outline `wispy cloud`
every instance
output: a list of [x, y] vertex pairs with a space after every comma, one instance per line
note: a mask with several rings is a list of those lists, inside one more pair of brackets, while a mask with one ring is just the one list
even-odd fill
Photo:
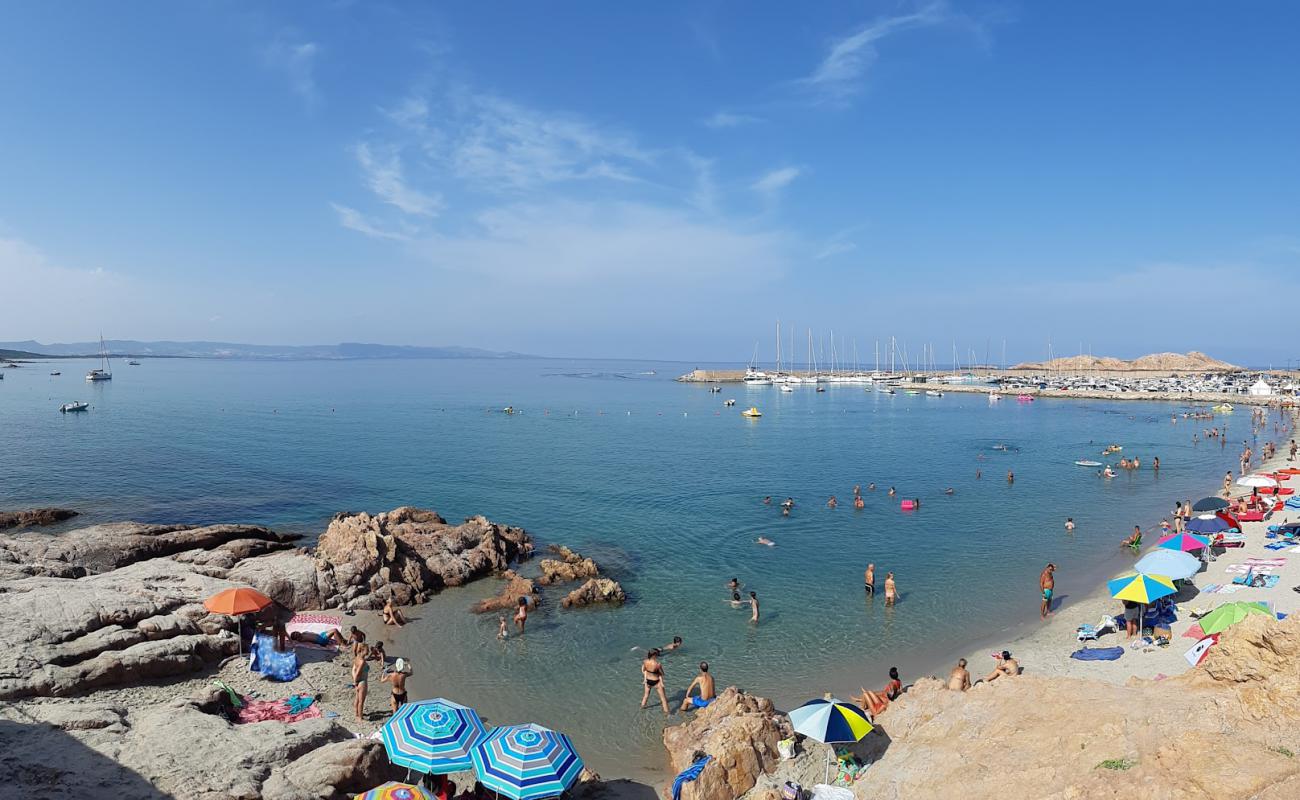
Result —
[[761, 118], [748, 114], [723, 110], [719, 110], [702, 121], [705, 126], [712, 129], [726, 129], [762, 122]]
[[290, 88], [308, 104], [313, 105], [319, 102], [319, 94], [314, 76], [315, 63], [320, 51], [319, 45], [309, 41], [296, 41], [283, 35], [267, 46], [264, 55], [269, 64], [284, 73], [288, 80]]
[[369, 144], [361, 143], [354, 148], [355, 155], [362, 169], [368, 188], [383, 201], [399, 209], [405, 214], [420, 216], [436, 216], [443, 207], [442, 197], [435, 193], [427, 193], [409, 186], [405, 179], [401, 157], [394, 148], [386, 148], [376, 153]]
[[369, 220], [360, 212], [353, 208], [335, 203], [330, 203], [332, 207], [338, 215], [340, 223], [343, 227], [359, 232], [373, 238], [397, 241], [407, 241], [410, 237], [406, 233], [384, 229]]
[[751, 186], [754, 191], [773, 198], [796, 179], [802, 172], [800, 168], [791, 166], [786, 166], [769, 171], [756, 180]]
[[844, 37], [832, 42], [826, 54], [815, 70], [808, 76], [795, 82], [801, 88], [807, 91], [815, 102], [842, 106], [862, 90], [865, 75], [878, 57], [876, 43], [887, 37], [907, 30], [939, 24], [953, 18], [945, 2], [928, 3], [911, 13], [880, 18]]
[[713, 214], [717, 212], [717, 189], [714, 173], [714, 160], [702, 157], [692, 152], [686, 152], [684, 156], [685, 161], [695, 173], [695, 181], [692, 189], [688, 196], [688, 202], [698, 210], [707, 214]]

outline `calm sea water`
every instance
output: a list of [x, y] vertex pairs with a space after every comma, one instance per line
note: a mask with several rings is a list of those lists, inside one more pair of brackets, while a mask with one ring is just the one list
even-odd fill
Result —
[[[155, 522], [251, 522], [315, 536], [339, 510], [379, 511], [406, 504], [434, 508], [451, 520], [478, 513], [527, 528], [541, 543], [562, 542], [596, 558], [628, 591], [632, 601], [621, 610], [559, 610], [560, 589], [548, 591], [524, 638], [497, 642], [495, 616], [473, 617], [466, 608], [497, 589], [493, 580], [445, 593], [420, 609], [389, 651], [415, 659], [417, 695], [443, 694], [479, 708], [493, 722], [535, 721], [570, 732], [596, 770], [621, 776], [662, 770], [662, 712], [641, 710], [637, 650], [683, 636], [686, 648], [666, 658], [667, 682], [675, 706], [699, 659], [708, 659], [718, 680], [767, 695], [788, 706], [825, 692], [882, 684], [888, 664], [916, 670], [973, 642], [1037, 618], [1037, 574], [1048, 560], [1059, 564], [1058, 596], [1085, 595], [1124, 558], [1116, 544], [1135, 524], [1154, 525], [1179, 498], [1195, 499], [1212, 488], [1240, 448], [1191, 444], [1202, 423], [1169, 421], [1181, 407], [1166, 404], [1054, 401], [989, 403], [982, 395], [886, 396], [834, 384], [824, 393], [729, 386], [719, 395], [671, 379], [697, 365], [563, 360], [291, 362], [147, 360], [137, 368], [117, 362], [112, 383], [86, 384], [87, 362], [62, 361], [9, 370], [0, 386], [0, 509], [56, 503], [84, 511], [80, 522], [127, 519]], [[1162, 468], [1102, 481], [1073, 460], [1094, 458], [1109, 441], [1124, 444], [1124, 455], [1161, 458]], [[903, 598], [893, 610], [863, 597], [862, 572], [868, 561], [896, 574]], [[764, 613], [758, 626], [728, 604], [724, 583], [733, 576], [758, 593]], [[887, 487], [923, 501], [920, 512], [902, 513]], [[760, 501], [793, 496], [799, 505], [789, 519]], [[86, 414], [60, 415], [56, 406], [75, 399], [93, 403]], [[867, 508], [851, 508], [852, 485], [863, 485]], [[737, 413], [749, 404], [761, 407], [763, 419], [747, 421]], [[1235, 444], [1249, 431], [1246, 418], [1235, 421]], [[1062, 530], [1066, 515], [1079, 523], [1073, 536]], [[824, 506], [831, 493], [842, 501], [835, 511]]]

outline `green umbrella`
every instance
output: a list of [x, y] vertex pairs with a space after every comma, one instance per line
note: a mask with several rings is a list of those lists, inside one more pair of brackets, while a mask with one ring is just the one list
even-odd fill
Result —
[[1273, 613], [1261, 603], [1243, 602], [1239, 601], [1223, 604], [1199, 620], [1201, 627], [1206, 636], [1218, 633], [1239, 622], [1251, 614], [1263, 614], [1272, 617]]

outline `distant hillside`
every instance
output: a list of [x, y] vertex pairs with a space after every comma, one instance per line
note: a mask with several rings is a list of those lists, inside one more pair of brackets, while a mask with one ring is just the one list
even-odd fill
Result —
[[39, 358], [44, 357], [40, 354], [21, 350], [13, 350], [0, 348], [0, 360], [7, 360], [26, 359]]
[[[429, 347], [357, 343], [297, 346], [260, 345], [199, 341], [186, 342], [162, 341], [106, 340], [105, 345], [111, 355], [121, 356], [261, 359], [330, 360], [391, 358], [406, 359], [512, 358], [527, 358], [532, 356], [511, 352], [501, 352], [457, 346]], [[20, 342], [0, 342], [0, 353], [9, 348], [22, 353], [21, 357], [59, 357], [97, 355], [100, 348], [99, 342], [57, 343], [47, 345], [31, 340]]]
[[1047, 371], [1076, 372], [1096, 371], [1103, 372], [1141, 371], [1164, 372], [1189, 372], [1236, 371], [1240, 367], [1215, 359], [1196, 350], [1186, 354], [1168, 353], [1149, 354], [1133, 360], [1125, 360], [1113, 357], [1075, 356], [1054, 359], [1042, 362], [1027, 362], [1015, 365], [1010, 369]]

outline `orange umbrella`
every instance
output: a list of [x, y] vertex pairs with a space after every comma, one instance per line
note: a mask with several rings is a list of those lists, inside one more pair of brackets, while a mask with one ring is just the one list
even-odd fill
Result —
[[220, 592], [204, 601], [204, 606], [213, 613], [235, 616], [257, 612], [269, 606], [273, 601], [265, 595], [253, 589], [244, 587], [237, 587]]

